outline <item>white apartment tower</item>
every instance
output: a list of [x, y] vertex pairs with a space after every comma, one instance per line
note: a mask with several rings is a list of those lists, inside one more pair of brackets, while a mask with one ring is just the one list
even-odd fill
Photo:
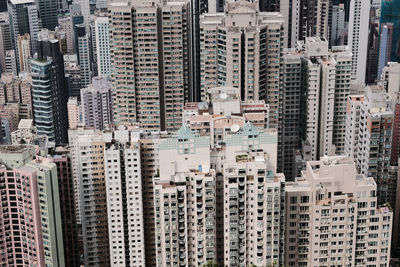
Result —
[[350, 5], [349, 22], [348, 45], [350, 47], [352, 55], [352, 79], [355, 83], [363, 85], [365, 84], [366, 67], [367, 59], [368, 41], [369, 25], [370, 1], [360, 0], [351, 0]]
[[95, 32], [96, 48], [97, 66], [98, 76], [102, 76], [105, 77], [110, 78], [111, 74], [110, 52], [109, 35], [109, 22], [108, 17], [97, 17], [95, 20]]
[[322, 156], [338, 153], [339, 154], [344, 151], [345, 137], [346, 105], [347, 97], [350, 91], [351, 54], [343, 47], [338, 47], [328, 50], [328, 43], [325, 39], [308, 37], [303, 45], [298, 47], [297, 51], [302, 52], [304, 56], [303, 60], [305, 77], [306, 91], [306, 124], [305, 137], [310, 143], [312, 147], [311, 155], [313, 159], [317, 159]]
[[143, 129], [154, 130], [178, 130], [181, 125], [182, 108], [189, 95], [189, 30], [188, 26], [189, 20], [189, 5], [187, 1], [154, 3], [145, 2], [132, 4], [127, 2], [113, 2], [109, 4], [110, 44], [111, 72], [113, 88], [113, 101], [116, 122], [126, 124], [139, 123]]
[[317, 161], [311, 161], [307, 163], [307, 168], [295, 182], [288, 182], [285, 187], [286, 201], [285, 264], [289, 266], [318, 266], [322, 267], [335, 266], [389, 266], [392, 223], [393, 212], [387, 207], [378, 207], [376, 194], [377, 186], [373, 178], [368, 178], [364, 175], [357, 173], [355, 164], [351, 158], [335, 156], [337, 157], [324, 157]]
[[104, 149], [104, 168], [106, 184], [107, 200], [108, 231], [109, 235], [110, 261], [111, 266], [145, 266], [145, 258], [143, 212], [141, 168], [140, 147], [139, 141], [140, 137], [139, 131], [131, 131], [123, 127], [112, 132], [108, 132], [104, 133], [105, 146]]
[[208, 89], [220, 86], [228, 86], [240, 88], [242, 100], [264, 100], [270, 107], [270, 127], [278, 127], [280, 98], [280, 70], [283, 45], [283, 29], [284, 19], [278, 12], [258, 12], [258, 3], [240, 0], [240, 1], [226, 3], [225, 13], [203, 14], [200, 18], [200, 88], [202, 101], [206, 101]]
[[154, 180], [154, 198], [156, 241], [157, 266], [179, 265], [194, 266], [200, 266], [210, 261], [215, 261], [216, 255], [215, 188], [215, 171], [210, 169], [210, 142], [208, 137], [196, 135], [186, 126], [182, 126], [175, 136], [160, 143], [159, 148], [160, 172], [159, 177]]
[[391, 197], [390, 194], [396, 188], [390, 188], [390, 180], [389, 171], [391, 155], [392, 137], [394, 114], [392, 108], [392, 100], [388, 93], [384, 91], [382, 87], [378, 86], [369, 86], [364, 96], [349, 96], [347, 109], [345, 153], [354, 157], [358, 169], [360, 173], [368, 177], [373, 177], [377, 185], [377, 195], [379, 203], [387, 203]]

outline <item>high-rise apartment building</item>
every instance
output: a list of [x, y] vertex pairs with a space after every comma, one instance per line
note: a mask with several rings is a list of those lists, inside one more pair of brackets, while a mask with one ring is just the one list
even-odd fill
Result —
[[352, 55], [352, 78], [355, 82], [364, 86], [365, 80], [366, 69], [367, 63], [368, 34], [369, 17], [370, 11], [370, 1], [356, 0], [351, 0], [350, 7], [349, 28], [348, 45], [350, 48]]
[[188, 25], [190, 9], [186, 0], [181, 2], [147, 3], [136, 4], [116, 2], [110, 3], [109, 10], [110, 40], [111, 68], [113, 91], [113, 103], [116, 122], [128, 124], [133, 123], [139, 123], [142, 128], [152, 130], [158, 129], [165, 130], [177, 130], [181, 125], [182, 108], [189, 95], [189, 30]]
[[[154, 182], [154, 199], [156, 234], [157, 266], [164, 266], [168, 262], [198, 266], [210, 261], [216, 261], [227, 266], [249, 266], [254, 263], [261, 266], [277, 262], [283, 264], [283, 234], [282, 221], [284, 177], [275, 173], [277, 141], [276, 132], [257, 128], [249, 122], [240, 127], [231, 127], [233, 132], [220, 135], [214, 139], [211, 135], [201, 136], [193, 132], [185, 125], [172, 137], [159, 142], [159, 161], [160, 171]], [[220, 126], [224, 123], [226, 129], [231, 122], [221, 119]], [[175, 242], [174, 236], [178, 237]]]
[[73, 130], [77, 128], [79, 122], [80, 123], [82, 120], [81, 116], [82, 118], [81, 106], [76, 97], [70, 97], [68, 100], [67, 104], [68, 116], [68, 128]]
[[12, 39], [10, 29], [10, 25], [8, 13], [4, 12], [5, 13], [0, 13], [1, 14], [0, 21], [0, 61], [1, 71], [4, 72], [5, 70], [5, 63], [6, 51], [11, 50], [12, 50]]
[[112, 122], [113, 118], [112, 110], [112, 106], [111, 83], [105, 78], [95, 77], [97, 78], [93, 78], [92, 83], [85, 88], [81, 89], [81, 108], [83, 123], [88, 127], [93, 127], [98, 130], [103, 130], [106, 126]]
[[32, 146], [2, 146], [0, 150], [0, 161], [2, 162], [0, 174], [2, 178], [0, 183], [3, 192], [2, 207], [5, 212], [1, 217], [2, 223], [5, 227], [1, 229], [3, 239], [0, 245], [1, 249], [0, 261], [3, 265], [38, 266], [65, 266], [64, 257], [62, 229], [56, 165], [45, 158], [38, 157], [34, 158], [36, 149]]
[[329, 42], [330, 42], [330, 46], [333, 46], [344, 45], [347, 33], [347, 27], [345, 19], [345, 9], [344, 4], [340, 4], [338, 5], [333, 5], [332, 8], [332, 23], [330, 26], [330, 33], [331, 31]]
[[368, 177], [373, 177], [377, 185], [377, 195], [379, 203], [387, 203], [390, 198], [389, 193], [391, 190], [389, 187], [389, 169], [391, 156], [393, 119], [392, 100], [389, 94], [384, 91], [382, 87], [378, 86], [369, 86], [364, 96], [349, 96], [347, 106], [346, 139], [345, 154], [353, 156], [358, 169], [360, 173]]
[[10, 50], [6, 51], [5, 58], [5, 72], [13, 73], [15, 75], [19, 74], [18, 73], [18, 68], [16, 56], [14, 48], [13, 50]]
[[18, 60], [19, 64], [18, 68], [20, 72], [30, 72], [30, 65], [31, 51], [30, 36], [27, 32], [26, 34], [18, 36], [17, 40], [18, 52]]
[[82, 87], [82, 79], [81, 68], [78, 61], [78, 56], [75, 54], [66, 54], [68, 55], [64, 55], [64, 71], [68, 86], [68, 92], [70, 97], [77, 97], [78, 100], [80, 100], [80, 91]]
[[[327, 41], [318, 37], [308, 37], [305, 42], [299, 42], [298, 47], [293, 51], [288, 51], [285, 60], [294, 60], [294, 64], [285, 63], [284, 69], [285, 73], [283, 81], [284, 91], [284, 95], [288, 94], [288, 98], [283, 101], [284, 110], [293, 110], [293, 113], [284, 113], [283, 131], [287, 131], [292, 130], [291, 134], [282, 138], [282, 147], [289, 146], [293, 148], [296, 142], [296, 135], [301, 136], [304, 140], [308, 140], [312, 148], [312, 159], [317, 159], [322, 156], [336, 153], [341, 154], [344, 150], [345, 141], [346, 105], [347, 97], [350, 93], [351, 71], [351, 54], [347, 51], [345, 47], [334, 47], [329, 51]], [[300, 119], [295, 118], [295, 122], [300, 123], [300, 130], [294, 129], [295, 125], [291, 124], [290, 120], [298, 111]], [[280, 162], [285, 162], [285, 158], [294, 152], [284, 149], [280, 150], [285, 154]], [[301, 70], [299, 70], [299, 61], [298, 57], [301, 57]], [[300, 101], [295, 99], [300, 97]], [[290, 173], [288, 169], [285, 173]]]
[[90, 50], [90, 46], [89, 33], [87, 32], [84, 24], [80, 25], [77, 25], [77, 34], [76, 39], [77, 37], [78, 53], [78, 59], [80, 68], [81, 78], [81, 88], [87, 87], [91, 82], [92, 74], [91, 65]]
[[329, 8], [329, 0], [280, 0], [280, 13], [283, 15], [285, 24], [284, 27], [284, 48], [294, 48], [297, 41], [304, 41], [306, 37], [317, 37], [328, 38], [329, 32], [328, 22]]
[[32, 88], [32, 95], [33, 111], [35, 123], [39, 135], [44, 135], [48, 136], [49, 140], [52, 144], [65, 144], [67, 141], [68, 120], [67, 115], [67, 90], [65, 81], [63, 55], [60, 53], [59, 42], [50, 36], [47, 31], [42, 31], [39, 38], [37, 55], [31, 60], [32, 78], [33, 85]]
[[75, 196], [75, 202], [77, 222], [82, 226], [84, 261], [85, 266], [105, 267], [110, 266], [110, 258], [108, 230], [107, 199], [104, 164], [104, 145], [103, 134], [93, 129], [87, 129], [79, 127], [75, 130], [69, 130], [68, 135], [71, 151], [74, 180]]
[[109, 34], [109, 21], [108, 17], [97, 17], [95, 20], [95, 28], [96, 50], [97, 66], [98, 76], [101, 76], [110, 78], [111, 76], [110, 49]]
[[194, 135], [187, 126], [182, 126], [175, 137], [167, 139], [160, 143], [159, 153], [160, 167], [159, 177], [154, 180], [154, 198], [156, 241], [157, 266], [166, 266], [169, 262], [173, 265], [187, 265], [200, 266], [210, 261], [216, 261], [216, 252], [215, 191], [215, 171], [210, 169], [210, 142], [208, 137]]
[[219, 86], [231, 86], [240, 88], [241, 100], [263, 100], [270, 106], [270, 127], [278, 128], [281, 101], [280, 86], [281, 75], [280, 70], [283, 45], [283, 17], [278, 13], [258, 12], [258, 4], [245, 1], [236, 1], [238, 2], [227, 3], [225, 13], [207, 14], [202, 15], [200, 19], [200, 72], [201, 100], [206, 102], [207, 90]]
[[21, 75], [18, 77], [10, 73], [2, 73], [0, 81], [0, 104], [15, 102], [28, 105], [31, 109], [32, 103], [32, 92], [31, 77], [28, 75], [24, 75], [26, 76]]
[[346, 117], [345, 108], [348, 95], [350, 91], [351, 65], [351, 54], [346, 50], [338, 49], [337, 51], [333, 50], [327, 54], [327, 42], [309, 38], [306, 41], [307, 68], [308, 76], [306, 80], [307, 88], [307, 124], [306, 137], [313, 148], [313, 160], [327, 154], [337, 153], [339, 154], [344, 151], [345, 139], [345, 125]]
[[8, 0], [8, 9], [10, 25], [10, 30], [12, 38], [12, 43], [15, 50], [15, 54], [18, 61], [18, 36], [23, 35], [27, 33], [30, 35], [31, 47], [33, 56], [37, 51], [37, 42], [38, 38], [39, 28], [38, 8], [34, 0]]
[[334, 265], [351, 266], [389, 266], [392, 223], [393, 213], [388, 206], [380, 207], [377, 203], [377, 185], [373, 179], [361, 174], [357, 174], [356, 167], [351, 157], [325, 157], [318, 161], [307, 162], [307, 168], [295, 182], [287, 182], [285, 188], [286, 203], [285, 244], [285, 264], [289, 266], [330, 266]]
[[113, 132], [104, 133], [105, 144], [104, 151], [104, 169], [106, 185], [107, 199], [107, 207], [110, 259], [111, 266], [145, 266], [145, 248], [143, 210], [143, 201], [141, 172], [140, 145], [139, 141], [140, 137], [140, 132], [127, 129], [120, 129]]
[[65, 147], [56, 147], [50, 160], [57, 166], [57, 172], [59, 193], [60, 205], [60, 210], [62, 226], [63, 244], [64, 250], [65, 266], [77, 267], [81, 266], [80, 261], [80, 253], [81, 253], [78, 240], [78, 226], [76, 222], [74, 196], [74, 187], [70, 151]]

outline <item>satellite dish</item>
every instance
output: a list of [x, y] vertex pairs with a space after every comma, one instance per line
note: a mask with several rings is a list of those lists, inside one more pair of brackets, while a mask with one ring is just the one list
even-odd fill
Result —
[[224, 100], [227, 99], [227, 94], [223, 92], [223, 93], [220, 94], [220, 99]]
[[240, 127], [238, 124], [233, 124], [230, 129], [231, 129], [232, 132], [235, 133], [238, 131], [239, 131]]

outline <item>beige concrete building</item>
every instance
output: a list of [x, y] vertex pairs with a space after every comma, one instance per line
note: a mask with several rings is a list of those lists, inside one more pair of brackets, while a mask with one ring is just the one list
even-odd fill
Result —
[[32, 86], [32, 81], [31, 76], [27, 73], [22, 73], [18, 76], [16, 76], [12, 73], [6, 73], [1, 74], [0, 85], [0, 104], [3, 104], [11, 102], [25, 104], [31, 106], [32, 102], [31, 90]]
[[81, 120], [82, 114], [81, 107], [77, 99], [77, 97], [70, 97], [68, 100], [67, 104], [68, 116], [68, 121], [69, 129], [73, 130], [77, 128], [78, 124], [82, 122], [82, 118]]
[[26, 34], [19, 36], [18, 36], [17, 40], [18, 50], [17, 48], [18, 54], [19, 73], [20, 72], [30, 72], [30, 65], [31, 51], [30, 36], [27, 32]]
[[346, 47], [335, 47], [329, 50], [327, 40], [319, 37], [309, 37], [303, 42], [299, 42], [295, 50], [289, 53], [300, 53], [304, 70], [301, 78], [306, 86], [305, 91], [307, 96], [303, 100], [305, 103], [306, 115], [304, 128], [305, 136], [304, 138], [309, 141], [312, 147], [312, 157], [314, 160], [325, 155], [340, 154], [344, 153], [345, 137], [346, 113], [346, 105], [347, 97], [350, 93], [351, 73], [351, 54]]
[[186, 99], [188, 99], [189, 56], [188, 2], [186, 1], [160, 3], [156, 2], [147, 2], [135, 3], [114, 1], [109, 4], [110, 15], [109, 16], [111, 37], [110, 38], [111, 73], [113, 88], [113, 105], [116, 116], [114, 121], [125, 124], [138, 123], [143, 129], [154, 130], [177, 130], [181, 125], [182, 108]]
[[[375, 179], [377, 186], [377, 195], [379, 203], [386, 203], [391, 199], [395, 198], [396, 185], [397, 177], [390, 177], [389, 172], [392, 147], [392, 137], [394, 121], [394, 113], [391, 107], [392, 100], [389, 94], [380, 86], [368, 86], [364, 95], [350, 95], [348, 99], [346, 129], [346, 140], [345, 153], [354, 157], [359, 172], [364, 175]], [[392, 206], [396, 203], [391, 202]]]
[[279, 94], [280, 82], [280, 65], [283, 46], [283, 17], [278, 13], [266, 13], [258, 11], [258, 3], [252, 3], [245, 1], [227, 2], [224, 15], [220, 13], [212, 14], [203, 14], [200, 18], [200, 73], [201, 99], [205, 102], [208, 89], [220, 86], [231, 86], [240, 88], [240, 95], [242, 100], [264, 100], [270, 107], [270, 127], [278, 127], [280, 98]]
[[110, 258], [108, 228], [106, 181], [104, 166], [104, 141], [102, 132], [78, 126], [77, 130], [68, 130], [69, 145], [71, 149], [71, 160], [73, 168], [75, 195], [75, 202], [77, 219], [77, 223], [82, 226], [82, 233], [84, 249], [84, 265], [102, 267], [110, 266]]
[[286, 201], [285, 264], [289, 266], [316, 266], [320, 267], [337, 266], [389, 266], [392, 223], [393, 214], [390, 208], [377, 206], [377, 186], [373, 178], [368, 178], [364, 175], [358, 175], [352, 158], [338, 157], [324, 157], [319, 161], [311, 161], [307, 163], [307, 168], [296, 181], [287, 183], [285, 189]]

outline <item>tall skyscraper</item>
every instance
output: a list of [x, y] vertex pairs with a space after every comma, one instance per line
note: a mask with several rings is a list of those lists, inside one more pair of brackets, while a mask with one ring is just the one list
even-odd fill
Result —
[[34, 158], [36, 149], [32, 146], [2, 146], [0, 150], [0, 178], [1, 189], [6, 193], [1, 202], [3, 213], [0, 219], [3, 226], [0, 231], [2, 239], [0, 243], [0, 248], [3, 253], [0, 256], [0, 261], [2, 265], [37, 266], [43, 266], [47, 265], [60, 267], [65, 266], [64, 259], [62, 229], [56, 165], [45, 158], [38, 157]]
[[391, 197], [388, 193], [392, 190], [389, 187], [389, 169], [391, 156], [392, 130], [394, 116], [392, 108], [392, 100], [389, 94], [384, 91], [382, 87], [378, 86], [369, 86], [365, 94], [360, 96], [349, 96], [348, 101], [346, 128], [346, 137], [345, 154], [350, 155], [354, 158], [360, 173], [368, 177], [373, 177], [377, 185], [377, 195], [379, 203], [387, 203]]
[[[179, 2], [167, 2], [162, 4], [152, 3], [134, 3], [136, 4], [116, 2], [110, 3], [109, 23], [111, 32], [110, 39], [111, 71], [113, 88], [113, 103], [116, 122], [128, 124], [137, 122], [145, 129], [177, 130], [181, 125], [182, 108], [185, 100], [189, 99], [189, 31], [188, 24], [189, 8], [187, 0]], [[146, 31], [146, 36], [140, 33]]]
[[67, 118], [67, 90], [65, 80], [63, 55], [60, 53], [59, 42], [50, 36], [47, 31], [42, 31], [39, 38], [38, 45], [38, 54], [31, 60], [32, 78], [33, 85], [32, 87], [33, 111], [35, 123], [39, 135], [44, 135], [48, 136], [49, 140], [52, 144], [65, 144], [67, 140], [68, 119]]
[[333, 265], [354, 266], [388, 266], [390, 259], [390, 249], [393, 212], [388, 206], [377, 206], [377, 185], [373, 179], [357, 173], [355, 165], [351, 158], [341, 157], [325, 157], [320, 160], [308, 162], [305, 172], [294, 182], [288, 182], [285, 186], [286, 206], [285, 213], [285, 263], [289, 266], [329, 266]]
[[1, 13], [2, 15], [0, 18], [0, 63], [1, 71], [4, 72], [6, 67], [5, 64], [6, 51], [11, 50], [12, 50], [12, 39], [10, 31], [10, 26], [8, 13]]
[[75, 204], [77, 215], [77, 222], [82, 228], [84, 259], [85, 266], [104, 267], [110, 266], [110, 252], [109, 247], [107, 205], [107, 199], [104, 164], [104, 145], [103, 134], [93, 129], [84, 129], [82, 126], [75, 130], [69, 130], [68, 135], [71, 152], [74, 178], [75, 196]]
[[89, 38], [90, 34], [87, 32], [84, 24], [80, 25], [77, 25], [77, 37], [76, 35], [78, 47], [78, 59], [80, 68], [81, 78], [81, 88], [87, 87], [91, 82], [92, 74], [90, 56], [90, 42]]
[[[160, 172], [154, 183], [157, 266], [162, 266], [171, 261], [175, 264], [192, 264], [196, 266], [204, 264], [210, 260], [231, 266], [269, 265], [275, 262], [283, 264], [283, 230], [282, 226], [283, 206], [283, 175], [275, 174], [277, 141], [276, 131], [260, 130], [250, 123], [246, 123], [241, 127], [231, 127], [234, 131], [210, 142], [210, 136], [201, 136], [192, 132], [187, 126], [183, 126], [174, 137], [161, 141], [159, 147]], [[226, 127], [231, 123], [222, 115], [220, 123]], [[220, 141], [225, 141], [226, 146], [219, 147]], [[178, 242], [173, 242], [172, 236], [178, 236]], [[257, 229], [251, 225], [258, 225]]]
[[68, 87], [68, 95], [70, 96], [77, 97], [78, 100], [80, 100], [80, 91], [82, 87], [82, 80], [81, 69], [79, 65], [78, 58], [79, 57], [75, 54], [66, 54], [68, 55], [64, 55], [64, 66], [65, 76], [67, 81]]
[[112, 123], [113, 119], [112, 106], [111, 83], [105, 78], [95, 77], [97, 78], [93, 78], [92, 83], [85, 88], [81, 89], [81, 106], [83, 123], [88, 127], [93, 127], [98, 130], [103, 130], [108, 124]]
[[55, 30], [56, 26], [58, 26], [58, 1], [60, 0], [37, 0], [39, 20], [40, 22], [40, 27], [43, 29], [47, 29], [52, 31]]
[[367, 62], [368, 35], [368, 31], [370, 8], [370, 1], [356, 0], [351, 0], [350, 8], [349, 29], [348, 44], [351, 50], [352, 54], [352, 80], [357, 83], [363, 85], [365, 84], [365, 78]]
[[139, 141], [141, 132], [122, 129], [113, 132], [105, 133], [104, 162], [104, 168], [107, 193], [107, 209], [109, 236], [110, 258], [111, 266], [147, 266], [145, 260], [145, 251], [143, 215], [143, 202], [140, 155], [141, 154]]
[[8, 9], [10, 25], [10, 29], [11, 33], [13, 46], [15, 50], [15, 54], [18, 61], [17, 55], [19, 54], [18, 49], [18, 36], [23, 35], [27, 33], [30, 35], [32, 51], [33, 56], [37, 51], [37, 41], [38, 39], [39, 27], [38, 8], [34, 0], [25, 0], [21, 1], [17, 0], [8, 0]]
[[111, 77], [110, 48], [109, 34], [109, 19], [106, 17], [97, 17], [95, 20], [96, 48], [97, 66], [98, 76], [103, 76], [109, 78]]
[[241, 100], [264, 100], [270, 106], [270, 126], [278, 128], [281, 101], [280, 88], [280, 82], [281, 76], [280, 72], [283, 43], [283, 17], [278, 13], [258, 12], [258, 4], [242, 1], [227, 3], [225, 13], [205, 14], [201, 16], [200, 27], [200, 64], [201, 100], [206, 102], [208, 89], [219, 86], [231, 86], [240, 88]]
[[57, 171], [60, 205], [60, 210], [62, 226], [63, 244], [64, 250], [65, 266], [78, 267], [80, 266], [80, 251], [78, 239], [78, 226], [76, 222], [74, 196], [74, 187], [71, 163], [71, 155], [69, 150], [64, 147], [57, 147], [54, 152], [54, 153], [50, 159], [57, 167]]
[[339, 4], [341, 5], [333, 5], [332, 8], [332, 23], [330, 26], [330, 32], [331, 32], [329, 41], [331, 46], [344, 45], [345, 43], [345, 39], [347, 34], [347, 30], [345, 18], [345, 11], [344, 4]]
[[17, 48], [18, 53], [18, 60], [19, 64], [18, 68], [20, 72], [30, 72], [30, 67], [31, 49], [30, 38], [29, 34], [25, 34], [21, 36], [18, 36], [17, 40], [19, 41], [17, 43], [18, 49]]
[[[350, 90], [351, 53], [342, 47], [336, 48], [329, 50], [327, 41], [318, 37], [308, 37], [304, 43], [300, 43], [296, 50], [288, 53], [288, 57], [301, 57], [302, 70], [296, 69], [296, 66], [285, 66], [285, 71], [291, 69], [293, 72], [284, 76], [284, 86], [291, 90], [301, 98], [297, 106], [300, 110], [299, 114], [303, 114], [303, 117], [300, 116], [300, 122], [301, 126], [299, 135], [304, 139], [309, 141], [312, 148], [312, 159], [318, 159], [323, 156], [337, 153], [339, 154], [343, 153], [345, 142], [346, 103]], [[297, 105], [295, 100], [290, 98], [283, 101], [283, 106], [290, 108], [292, 104]], [[284, 114], [289, 122], [285, 127], [295, 127], [290, 122], [290, 114]], [[295, 142], [296, 130], [286, 137], [282, 139], [284, 141], [291, 136]], [[289, 78], [297, 78], [297, 82], [293, 84], [288, 81]], [[293, 152], [289, 150], [280, 150], [289, 155]], [[289, 145], [291, 141], [288, 139], [288, 143], [283, 142], [282, 147]], [[286, 156], [283, 156], [282, 161], [283, 163]], [[284, 93], [286, 96], [290, 91]], [[289, 146], [293, 147], [294, 143]]]

